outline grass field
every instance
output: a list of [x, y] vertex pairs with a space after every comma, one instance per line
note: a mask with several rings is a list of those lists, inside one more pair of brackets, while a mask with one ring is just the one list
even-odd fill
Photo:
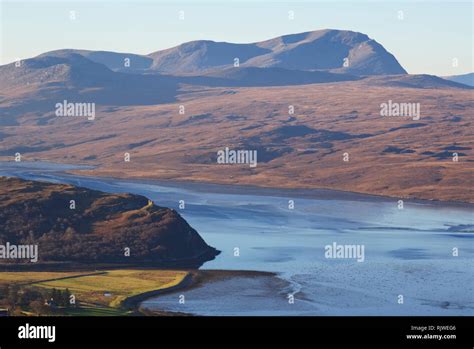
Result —
[[26, 284], [38, 282], [45, 280], [49, 280], [63, 278], [65, 277], [78, 276], [86, 274], [90, 274], [90, 272], [0, 272], [0, 285], [13, 284]]
[[63, 290], [67, 288], [74, 295], [79, 302], [79, 307], [65, 310], [67, 315], [74, 316], [119, 316], [128, 315], [132, 312], [121, 307], [123, 301], [129, 297], [152, 291], [168, 288], [178, 285], [187, 275], [187, 271], [161, 270], [122, 270], [103, 271], [94, 273], [86, 272], [0, 272], [0, 285], [13, 284], [23, 285], [28, 283], [32, 286], [50, 289], [54, 288]]
[[[147, 292], [166, 288], [174, 286], [180, 283], [188, 273], [183, 271], [161, 270], [114, 270], [112, 271], [107, 271], [103, 274], [90, 276], [85, 276], [53, 281], [37, 283], [33, 285], [47, 288], [68, 289], [80, 300], [86, 301], [92, 303], [97, 303], [112, 307], [119, 307], [126, 298]], [[106, 292], [110, 296], [105, 296]]]

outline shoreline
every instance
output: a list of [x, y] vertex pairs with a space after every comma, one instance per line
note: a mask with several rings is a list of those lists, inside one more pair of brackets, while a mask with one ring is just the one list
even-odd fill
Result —
[[241, 270], [202, 270], [197, 270], [189, 271], [189, 273], [179, 284], [169, 288], [149, 292], [128, 298], [122, 303], [127, 307], [133, 307], [130, 310], [136, 311], [146, 316], [198, 316], [191, 313], [167, 311], [157, 309], [153, 310], [143, 306], [143, 302], [161, 295], [167, 295], [175, 293], [182, 290], [188, 291], [199, 287], [205, 284], [223, 280], [235, 277], [259, 277], [268, 276], [278, 278], [277, 273], [263, 271]]
[[[205, 285], [211, 283], [239, 277], [255, 278], [260, 277], [270, 277], [278, 278], [278, 274], [273, 272], [246, 270], [216, 270], [182, 269], [181, 272], [186, 272], [186, 276], [178, 283], [172, 286], [157, 289], [133, 295], [123, 299], [120, 303], [115, 306], [101, 304], [100, 308], [108, 308], [126, 313], [126, 316], [198, 316], [190, 313], [170, 311], [158, 309], [150, 309], [142, 304], [148, 300], [153, 299], [162, 295], [168, 295], [183, 291], [185, 292]], [[67, 276], [63, 276], [19, 283], [19, 287], [26, 286], [35, 286], [42, 283], [75, 279], [83, 277], [103, 275], [113, 269], [109, 268], [105, 269], [100, 267], [93, 270], [88, 269], [86, 274], [82, 274]], [[122, 266], [118, 269], [125, 270], [136, 270], [134, 269], [156, 271], [167, 270], [162, 268], [151, 268], [135, 266]], [[11, 272], [15, 273], [30, 272], [45, 272], [45, 270], [37, 271], [29, 269], [12, 271], [0, 270], [0, 277], [2, 272]], [[79, 270], [86, 271], [83, 267], [78, 269], [76, 265], [72, 268], [61, 268], [61, 272], [70, 272], [75, 271], [79, 273]], [[96, 304], [89, 299], [81, 299], [80, 302], [86, 304]]]
[[309, 187], [270, 187], [259, 185], [235, 184], [193, 180], [180, 181], [154, 178], [152, 177], [124, 177], [98, 176], [85, 174], [81, 174], [82, 169], [74, 169], [62, 171], [63, 174], [94, 179], [99, 179], [129, 181], [145, 184], [152, 184], [177, 188], [191, 189], [197, 192], [203, 192], [219, 194], [254, 195], [285, 197], [293, 197], [307, 199], [342, 200], [363, 200], [368, 201], [372, 200], [389, 201], [402, 199], [408, 202], [423, 204], [446, 205], [459, 207], [464, 205], [474, 207], [474, 200], [470, 202], [434, 199], [426, 199], [414, 197], [400, 196], [390, 196], [384, 195], [350, 191], [320, 187], [319, 188]]
[[[72, 179], [78, 179], [83, 178], [89, 180], [122, 181], [126, 182], [129, 181], [143, 184], [147, 184], [191, 190], [198, 192], [203, 192], [217, 194], [252, 195], [308, 199], [331, 200], [354, 200], [392, 202], [393, 200], [402, 199], [408, 202], [418, 204], [427, 204], [435, 206], [442, 206], [471, 208], [474, 207], [474, 202], [433, 199], [427, 199], [414, 197], [400, 196], [391, 196], [326, 188], [296, 187], [270, 187], [255, 185], [231, 184], [210, 182], [206, 181], [202, 182], [194, 180], [181, 181], [162, 179], [150, 177], [127, 177], [129, 178], [106, 176], [100, 176], [80, 173], [80, 171], [87, 171], [96, 167], [92, 165], [80, 164], [75, 165], [59, 162], [50, 162], [39, 160], [37, 161], [23, 161], [20, 166], [26, 170], [38, 171], [41, 170], [43, 175], [45, 173], [59, 174]], [[63, 169], [46, 169], [36, 166], [39, 163], [50, 165], [58, 165], [68, 167]], [[11, 161], [0, 160], [0, 164], [11, 163]], [[28, 169], [28, 165], [34, 166]]]
[[[146, 315], [152, 315], [153, 312], [147, 314], [148, 310], [145, 308], [142, 309], [141, 304], [144, 301], [150, 298], [156, 297], [163, 294], [167, 294], [179, 291], [185, 289], [192, 284], [193, 276], [193, 272], [189, 272], [178, 284], [167, 288], [155, 290], [143, 293], [129, 297], [125, 299], [121, 302], [120, 307], [126, 310], [129, 310], [133, 312]], [[159, 312], [164, 314], [169, 312]], [[170, 316], [173, 315], [170, 311]]]

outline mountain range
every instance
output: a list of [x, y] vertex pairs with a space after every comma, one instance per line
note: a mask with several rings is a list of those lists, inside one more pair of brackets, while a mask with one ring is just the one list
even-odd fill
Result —
[[[237, 57], [240, 67], [277, 68], [293, 70], [338, 72], [356, 75], [371, 75], [406, 74], [394, 56], [385, 50], [381, 45], [364, 34], [350, 31], [332, 30], [327, 29], [283, 36], [260, 42], [244, 44], [200, 40], [185, 43], [172, 48], [158, 51], [145, 55], [140, 55], [102, 51], [72, 50], [62, 50], [50, 52], [43, 55], [53, 55], [58, 56], [76, 53], [94, 62], [102, 64], [115, 71], [134, 72], [155, 72], [174, 75], [191, 74], [202, 74], [209, 71], [228, 68], [233, 66]], [[124, 59], [129, 59], [130, 67], [124, 67]], [[343, 63], [346, 58], [349, 61], [346, 68]]]
[[[407, 73], [394, 56], [365, 34], [340, 30], [320, 30], [312, 32], [288, 35], [256, 43], [236, 44], [203, 40], [190, 42], [146, 55], [70, 49], [48, 52], [32, 58], [0, 67], [0, 159], [9, 160], [19, 151], [26, 160], [41, 160], [95, 165], [97, 169], [81, 173], [122, 177], [154, 178], [268, 186], [327, 188], [386, 195], [458, 201], [474, 201], [474, 195], [469, 191], [457, 190], [459, 183], [469, 187], [473, 177], [468, 174], [473, 169], [472, 124], [473, 106], [472, 87], [432, 75]], [[258, 150], [260, 164], [254, 169], [235, 166], [216, 166], [215, 153], [226, 146]], [[94, 123], [79, 117], [57, 117], [53, 106], [64, 101], [96, 103], [97, 117]], [[381, 117], [380, 105], [389, 101], [420, 104], [421, 118], [416, 121], [409, 117]], [[344, 152], [352, 154], [350, 166], [341, 160]], [[129, 166], [122, 161], [125, 151], [133, 157]], [[453, 153], [458, 154], [460, 161], [454, 164], [451, 160]]]
[[[174, 98], [178, 84], [217, 86], [280, 86], [357, 80], [370, 76], [401, 76], [411, 87], [424, 87], [425, 76], [409, 75], [394, 57], [378, 43], [364, 34], [350, 31], [334, 30], [319, 30], [311, 32], [287, 35], [256, 43], [240, 44], [203, 40], [188, 42], [172, 48], [155, 52], [145, 56], [128, 53], [68, 49], [46, 52], [34, 58], [24, 60], [18, 68], [14, 63], [0, 67], [0, 87], [4, 90], [27, 88], [33, 84], [36, 89], [41, 88], [46, 96], [63, 87], [102, 103], [111, 103], [110, 99], [120, 100], [125, 104], [155, 104], [159, 102], [168, 102]], [[428, 76], [428, 86], [447, 86], [466, 88], [464, 84], [450, 83], [440, 78]], [[88, 93], [85, 89], [94, 89], [93, 93]], [[160, 96], [156, 96], [156, 90], [160, 90]]]

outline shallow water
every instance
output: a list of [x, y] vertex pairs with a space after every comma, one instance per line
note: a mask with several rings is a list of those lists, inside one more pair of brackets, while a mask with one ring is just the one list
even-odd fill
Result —
[[[239, 195], [234, 187], [218, 186], [219, 190], [196, 184], [183, 185], [72, 176], [57, 171], [71, 169], [51, 164], [20, 165], [0, 163], [0, 175], [13, 175], [31, 179], [70, 183], [109, 192], [129, 192], [145, 195], [159, 205], [175, 208], [199, 232], [206, 242], [222, 251], [216, 259], [205, 264], [204, 269], [260, 270], [276, 272], [286, 283], [273, 281], [266, 277], [260, 278], [242, 277], [215, 282], [181, 293], [185, 295], [185, 304], [179, 304], [179, 294], [164, 295], [144, 302], [146, 307], [205, 315], [474, 315], [474, 207], [424, 202], [405, 202], [403, 209], [397, 208], [397, 199], [362, 197], [334, 192], [328, 200], [327, 190], [318, 199], [318, 191], [314, 191], [313, 197], [302, 197], [298, 191], [276, 190], [273, 196], [269, 190], [243, 189]], [[325, 246], [335, 244], [364, 245], [364, 262], [353, 259], [325, 259]], [[288, 209], [288, 200], [295, 200], [295, 209]], [[295, 297], [294, 305], [288, 302], [289, 294]], [[459, 256], [453, 256], [453, 248], [459, 248]], [[185, 208], [179, 209], [179, 200], [184, 200]], [[399, 295], [403, 295], [403, 304], [399, 304]], [[238, 256], [234, 254], [236, 247], [240, 250]]]

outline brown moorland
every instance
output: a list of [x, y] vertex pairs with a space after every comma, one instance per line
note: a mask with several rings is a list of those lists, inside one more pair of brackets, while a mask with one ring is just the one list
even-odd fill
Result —
[[[176, 102], [143, 106], [128, 106], [98, 105], [94, 122], [82, 117], [55, 117], [52, 102], [49, 112], [26, 112], [15, 118], [17, 124], [2, 127], [0, 154], [3, 160], [12, 160], [16, 152], [22, 153], [23, 159], [96, 165], [97, 169], [76, 171], [84, 175], [98, 175], [128, 178], [148, 178], [292, 188], [326, 188], [399, 197], [474, 202], [474, 138], [473, 125], [474, 107], [473, 90], [447, 87], [420, 88], [380, 85], [376, 81], [366, 80], [295, 86], [230, 88], [181, 85]], [[227, 147], [234, 149], [258, 149], [258, 166], [216, 164], [216, 152]], [[390, 101], [401, 103], [420, 103], [420, 118], [380, 116], [380, 104]], [[4, 104], [14, 103], [16, 91], [4, 98]], [[124, 162], [124, 152], [130, 152], [131, 162]], [[343, 153], [349, 153], [349, 161], [343, 161]], [[178, 112], [181, 104], [185, 109], [184, 116]], [[294, 114], [289, 114], [289, 105], [294, 107]], [[453, 161], [453, 153], [458, 153], [458, 161]]]

